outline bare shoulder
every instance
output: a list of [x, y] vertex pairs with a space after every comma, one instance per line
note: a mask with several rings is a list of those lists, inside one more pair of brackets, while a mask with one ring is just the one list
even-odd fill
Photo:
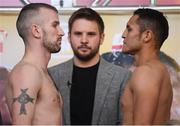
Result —
[[160, 87], [160, 86], [162, 83], [164, 77], [167, 76], [168, 78], [167, 70], [165, 66], [160, 62], [154, 62], [152, 63], [148, 63], [138, 67], [134, 70], [131, 80], [132, 86], [135, 87], [144, 87], [148, 88], [152, 87], [152, 88], [156, 87]]
[[23, 88], [23, 87], [26, 88], [28, 86], [35, 86], [35, 87], [39, 85], [41, 83], [42, 77], [40, 70], [39, 70], [34, 66], [32, 64], [26, 63], [20, 62], [22, 63], [17, 64], [13, 69], [10, 74], [9, 79], [9, 84], [11, 84], [11, 86], [19, 87], [19, 86]]

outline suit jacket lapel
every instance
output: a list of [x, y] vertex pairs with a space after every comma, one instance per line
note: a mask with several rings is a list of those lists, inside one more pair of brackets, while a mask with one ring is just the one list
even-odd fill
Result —
[[103, 59], [101, 57], [101, 59], [98, 71], [96, 86], [95, 96], [94, 103], [94, 108], [93, 113], [92, 124], [98, 124], [101, 114], [102, 109], [104, 104], [105, 97], [106, 97], [109, 86], [110, 86], [113, 75], [111, 71], [110, 70], [111, 65], [107, 65], [107, 62]]
[[63, 97], [63, 114], [65, 121], [65, 122], [63, 123], [68, 124], [68, 121], [70, 124], [70, 91], [71, 85], [68, 84], [69, 83], [71, 84], [72, 82], [72, 77], [73, 65], [73, 61], [72, 59], [68, 62], [66, 62], [68, 63], [64, 65], [64, 67], [63, 71], [59, 71], [60, 73], [60, 77], [61, 77], [60, 81], [60, 85], [63, 85], [59, 87], [61, 87], [61, 90], [60, 91]]

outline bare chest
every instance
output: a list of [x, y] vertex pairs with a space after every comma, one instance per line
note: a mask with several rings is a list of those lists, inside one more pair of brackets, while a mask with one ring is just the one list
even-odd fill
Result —
[[126, 111], [132, 112], [133, 110], [132, 111], [133, 105], [133, 96], [131, 91], [130, 90], [128, 86], [125, 88], [125, 89], [123, 94], [121, 98], [121, 106], [124, 112], [128, 112]]
[[44, 74], [43, 77], [42, 85], [38, 95], [38, 99], [36, 99], [40, 102], [46, 102], [46, 105], [55, 106], [60, 106], [58, 105], [62, 104], [62, 102], [61, 97], [59, 92], [55, 86], [55, 85], [52, 80], [48, 74]]

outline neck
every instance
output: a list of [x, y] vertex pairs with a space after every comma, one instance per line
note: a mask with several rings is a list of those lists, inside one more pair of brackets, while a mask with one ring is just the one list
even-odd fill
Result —
[[25, 48], [25, 54], [23, 58], [24, 60], [35, 65], [40, 68], [47, 69], [48, 64], [51, 56], [50, 52], [48, 52], [45, 50], [41, 48], [37, 48], [39, 47], [35, 48], [34, 47], [32, 48]]
[[149, 62], [153, 60], [159, 60], [159, 56], [158, 55], [159, 51], [157, 50], [150, 50], [146, 49], [145, 51], [142, 51], [136, 54], [135, 55], [135, 64], [136, 66], [140, 66]]
[[98, 53], [97, 55], [92, 58], [92, 59], [85, 61], [78, 59], [75, 55], [74, 58], [74, 64], [79, 67], [84, 67], [82, 68], [90, 67], [95, 65], [99, 62], [100, 58], [100, 56]]

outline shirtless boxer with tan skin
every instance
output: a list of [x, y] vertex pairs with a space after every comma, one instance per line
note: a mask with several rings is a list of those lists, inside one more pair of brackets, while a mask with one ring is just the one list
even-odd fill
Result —
[[137, 66], [131, 78], [124, 91], [121, 102], [123, 114], [123, 124], [165, 124], [170, 118], [170, 111], [172, 100], [172, 90], [169, 73], [166, 68], [163, 64], [159, 59], [158, 55], [160, 48], [165, 40], [168, 36], [168, 29], [169, 31], [168, 23], [166, 19], [163, 14], [155, 10], [149, 9], [139, 9], [134, 12], [134, 15], [130, 19], [127, 24], [126, 28], [123, 34], [124, 42], [123, 48], [123, 52], [131, 54], [135, 56], [135, 65]]
[[12, 119], [12, 124], [52, 124], [62, 124], [61, 114], [62, 110], [62, 101], [61, 97], [53, 83], [53, 82], [49, 75], [47, 70], [47, 66], [51, 56], [51, 53], [54, 53], [60, 51], [60, 46], [62, 37], [64, 33], [58, 24], [60, 24], [58, 15], [58, 11], [53, 7], [49, 5], [41, 3], [31, 3], [33, 4], [26, 5], [21, 11], [17, 20], [16, 26], [19, 34], [22, 38], [24, 42], [25, 46], [25, 53], [22, 59], [13, 69], [10, 74], [9, 79], [8, 85], [6, 88], [6, 97], [8, 102], [8, 106], [11, 113]]

